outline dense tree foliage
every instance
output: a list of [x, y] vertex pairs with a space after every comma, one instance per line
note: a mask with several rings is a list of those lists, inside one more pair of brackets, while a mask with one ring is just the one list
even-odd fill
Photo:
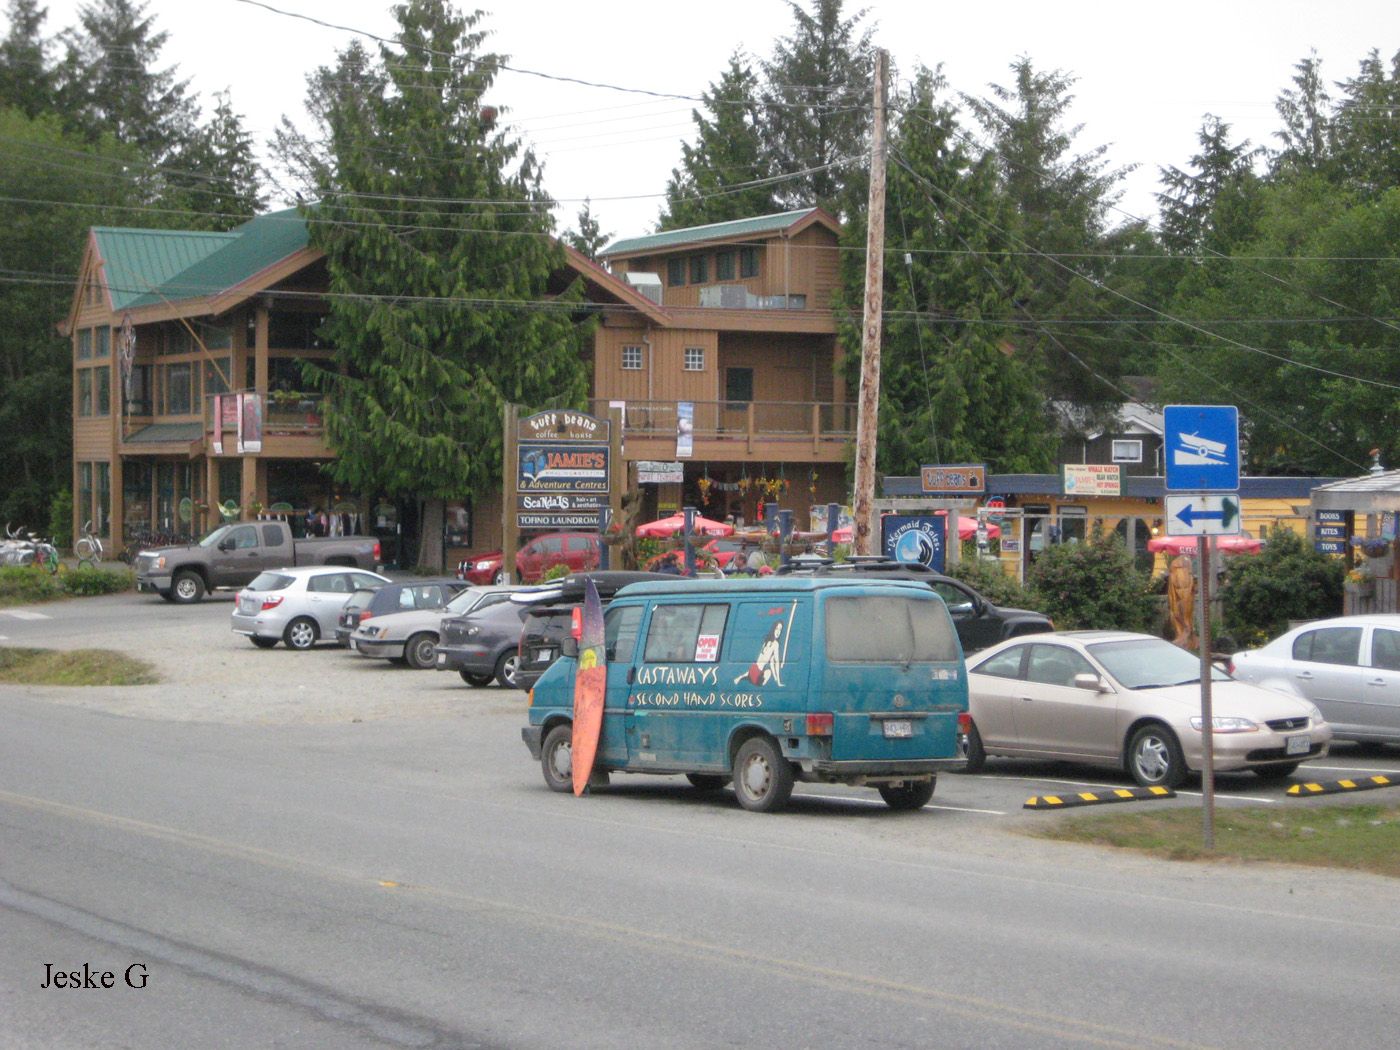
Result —
[[1236, 643], [1243, 647], [1261, 644], [1287, 630], [1290, 620], [1317, 619], [1341, 615], [1344, 564], [1336, 558], [1316, 553], [1308, 542], [1289, 530], [1280, 528], [1269, 533], [1262, 553], [1256, 556], [1229, 559], [1227, 582], [1221, 595], [1225, 625]]
[[1050, 615], [1058, 629], [1112, 629], [1147, 632], [1153, 629], [1158, 615], [1157, 604], [1150, 592], [1148, 575], [1137, 568], [1119, 535], [1096, 530], [1086, 542], [1051, 545], [1041, 552], [1029, 570], [1026, 586], [1038, 597], [1038, 608]]
[[[380, 46], [376, 61], [353, 44], [334, 69], [324, 69], [311, 79], [312, 107], [323, 122], [317, 140], [332, 144], [326, 153], [291, 135], [283, 143], [309, 175], [318, 204], [309, 210], [313, 245], [325, 252], [332, 296], [324, 333], [336, 351], [336, 367], [313, 374], [327, 396], [325, 419], [329, 442], [337, 449], [334, 476], [359, 491], [425, 498], [420, 563], [441, 568], [442, 500], [499, 491], [502, 465], [502, 409], [507, 402], [536, 408], [583, 405], [588, 379], [580, 358], [584, 327], [570, 306], [580, 301], [579, 281], [562, 288], [550, 285], [565, 263], [562, 250], [550, 237], [549, 205], [534, 157], [496, 125], [497, 110], [484, 102], [502, 58], [481, 50], [486, 38], [479, 15], [459, 16], [444, 0], [412, 0], [396, 8], [396, 42]], [[449, 203], [482, 200], [502, 203], [490, 210]]]

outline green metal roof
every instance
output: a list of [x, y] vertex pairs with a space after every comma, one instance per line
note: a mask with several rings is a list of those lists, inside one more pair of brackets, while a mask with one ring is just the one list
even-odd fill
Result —
[[93, 230], [106, 267], [106, 277], [116, 310], [213, 295], [229, 289], [307, 245], [309, 236], [304, 218], [293, 208], [254, 218], [228, 233], [152, 230], [100, 227]]
[[204, 424], [197, 422], [191, 423], [164, 423], [152, 424], [135, 431], [122, 440], [127, 444], [172, 443], [187, 443], [200, 439], [204, 434]]
[[710, 240], [727, 239], [783, 230], [794, 225], [817, 210], [813, 207], [781, 213], [668, 231], [652, 235], [613, 242], [599, 254], [606, 257], [667, 249]]

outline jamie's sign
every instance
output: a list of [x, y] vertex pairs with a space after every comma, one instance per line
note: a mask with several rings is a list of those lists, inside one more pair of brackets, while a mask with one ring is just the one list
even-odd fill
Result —
[[592, 445], [561, 442], [522, 442], [518, 445], [517, 493], [525, 494], [546, 493], [606, 493], [608, 489], [609, 449], [607, 445]]

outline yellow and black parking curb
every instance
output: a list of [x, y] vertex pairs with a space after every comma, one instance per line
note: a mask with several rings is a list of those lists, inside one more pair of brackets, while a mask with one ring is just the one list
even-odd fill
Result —
[[1297, 797], [1376, 789], [1387, 787], [1400, 787], [1400, 778], [1377, 775], [1363, 778], [1352, 778], [1329, 781], [1307, 782], [1290, 786], [1286, 792], [1286, 796]]
[[1149, 787], [1145, 788], [1122, 788], [1105, 792], [1097, 791], [1076, 792], [1072, 794], [1039, 796], [1032, 797], [1024, 803], [1023, 809], [1047, 810], [1142, 800], [1163, 799], [1177, 797], [1174, 790], [1162, 787]]

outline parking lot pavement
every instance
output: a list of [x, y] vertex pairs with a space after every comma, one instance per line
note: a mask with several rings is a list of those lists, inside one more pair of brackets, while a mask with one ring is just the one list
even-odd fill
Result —
[[443, 717], [461, 713], [468, 704], [473, 712], [523, 718], [524, 693], [495, 687], [469, 689], [455, 673], [414, 670], [358, 655], [326, 642], [306, 653], [280, 647], [263, 651], [230, 630], [231, 594], [219, 593], [211, 600], [188, 606], [172, 605], [153, 596], [126, 594], [45, 604], [0, 611], [0, 644], [60, 649], [93, 648], [116, 649], [154, 664], [164, 680], [158, 685], [105, 688], [0, 686], [0, 697], [9, 692], [116, 714], [157, 719], [236, 724], [299, 724], [391, 718]]

